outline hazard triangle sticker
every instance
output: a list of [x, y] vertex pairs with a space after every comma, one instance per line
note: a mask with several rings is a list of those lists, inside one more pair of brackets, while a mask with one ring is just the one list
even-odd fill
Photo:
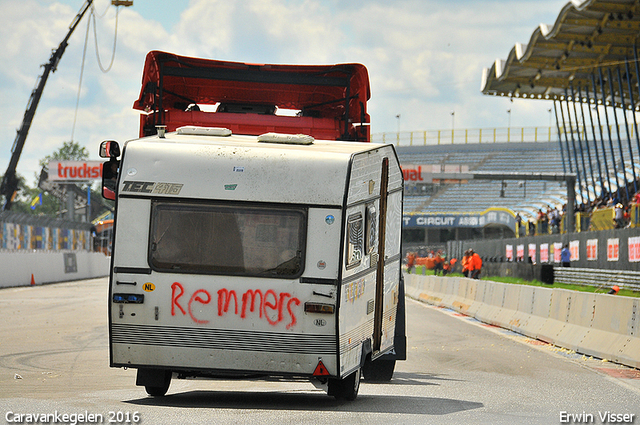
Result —
[[322, 361], [320, 360], [313, 373], [313, 376], [326, 376], [330, 375], [330, 374], [327, 369], [324, 365]]

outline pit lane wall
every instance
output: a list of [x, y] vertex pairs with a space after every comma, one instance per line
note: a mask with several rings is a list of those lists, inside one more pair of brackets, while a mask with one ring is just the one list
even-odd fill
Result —
[[475, 318], [485, 323], [502, 327], [518, 333], [587, 355], [608, 360], [640, 369], [640, 299], [604, 294], [585, 293], [567, 290], [502, 283], [458, 277], [425, 276], [404, 273], [406, 292], [409, 297], [437, 306], [447, 307]]
[[53, 252], [33, 251], [26, 251], [0, 251], [0, 288], [8, 287], [38, 285], [43, 284], [108, 276], [111, 258], [99, 252], [81, 251], [57, 251]]

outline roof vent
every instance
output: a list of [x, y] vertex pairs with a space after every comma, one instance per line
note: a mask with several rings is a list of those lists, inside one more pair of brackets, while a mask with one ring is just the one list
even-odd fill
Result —
[[232, 135], [231, 130], [227, 128], [211, 127], [185, 126], [177, 128], [177, 134], [182, 135], [193, 135], [216, 136], [227, 137]]
[[312, 145], [315, 139], [312, 136], [301, 134], [292, 135], [290, 134], [270, 133], [266, 133], [258, 136], [258, 142], [271, 143], [287, 144], [300, 145]]

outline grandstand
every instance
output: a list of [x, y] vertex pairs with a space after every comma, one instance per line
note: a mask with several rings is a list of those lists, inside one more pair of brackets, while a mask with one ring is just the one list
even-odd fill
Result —
[[[525, 217], [533, 216], [538, 209], [551, 205], [561, 207], [566, 201], [566, 188], [562, 182], [526, 181], [512, 181], [472, 180], [467, 182], [455, 183], [427, 183], [415, 184], [408, 182], [405, 190], [404, 213], [427, 212], [480, 212], [493, 207], [505, 207], [520, 213]], [[398, 146], [397, 150], [401, 165], [439, 165], [444, 169], [448, 166], [467, 166], [469, 172], [500, 172], [507, 173], [522, 172], [563, 173], [563, 165], [558, 143], [548, 142], [511, 143], [415, 146]]]
[[[422, 178], [406, 179], [403, 214], [405, 219], [403, 238], [407, 247], [438, 247], [451, 240], [507, 238], [527, 235], [526, 225], [516, 231], [516, 214], [520, 215], [524, 224], [531, 220], [536, 226], [536, 235], [540, 232], [537, 221], [537, 213], [554, 207], [562, 212], [567, 202], [567, 188], [565, 181], [520, 180], [439, 180], [430, 178], [433, 170], [456, 170], [462, 174], [495, 173], [503, 175], [537, 173], [563, 175], [568, 171], [575, 173], [584, 156], [584, 167], [579, 172], [582, 179], [575, 184], [576, 202], [580, 212], [576, 217], [578, 230], [599, 230], [613, 227], [610, 209], [591, 212], [590, 205], [602, 200], [609, 187], [616, 192], [620, 181], [620, 194], [624, 190], [625, 174], [630, 198], [638, 189], [634, 184], [633, 172], [640, 173], [632, 168], [630, 158], [639, 158], [637, 144], [622, 139], [614, 144], [598, 142], [607, 150], [592, 148], [590, 159], [585, 148], [580, 154], [580, 143], [575, 150], [561, 151], [568, 144], [555, 142], [520, 142], [445, 144], [414, 146], [397, 145], [396, 149], [403, 169], [420, 170]], [[639, 214], [635, 206], [631, 210], [632, 222], [638, 225]], [[616, 159], [615, 163], [610, 160], [608, 171], [602, 159], [605, 154]], [[617, 178], [613, 168], [619, 172]], [[495, 216], [498, 211], [502, 216]]]

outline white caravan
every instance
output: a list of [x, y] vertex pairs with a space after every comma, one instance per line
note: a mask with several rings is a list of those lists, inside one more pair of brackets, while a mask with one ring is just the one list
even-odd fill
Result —
[[[103, 196], [116, 201], [109, 297], [110, 366], [137, 368], [137, 382], [152, 396], [164, 396], [172, 378], [263, 377], [308, 378], [337, 398], [356, 399], [362, 372], [366, 380], [391, 380], [396, 361], [406, 359], [404, 288], [400, 273], [403, 177], [393, 145], [373, 144], [360, 141], [319, 140], [318, 133], [361, 140], [368, 140], [368, 114], [360, 99], [368, 99], [368, 79], [363, 65], [293, 67], [295, 78], [286, 66], [248, 66], [199, 60], [152, 52], [144, 72], [157, 80], [145, 80], [138, 107], [146, 110], [141, 119], [141, 138], [126, 142], [121, 150], [117, 142], [103, 141], [100, 154], [110, 160], [103, 165]], [[219, 95], [234, 101], [215, 112], [177, 110], [175, 98], [204, 103]], [[302, 109], [298, 116], [280, 117], [272, 114], [281, 104]], [[189, 120], [208, 123], [229, 122], [229, 126], [177, 125]], [[286, 133], [283, 129], [309, 129], [307, 135]], [[249, 102], [257, 93], [265, 96], [260, 106]], [[363, 120], [360, 129], [351, 124], [358, 116]], [[332, 89], [338, 102], [325, 100]], [[244, 78], [247, 90], [240, 90], [238, 80]], [[263, 91], [249, 90], [256, 83]], [[217, 92], [228, 85], [225, 95]], [[194, 84], [183, 83], [193, 76]], [[149, 128], [155, 122], [157, 134]]]

